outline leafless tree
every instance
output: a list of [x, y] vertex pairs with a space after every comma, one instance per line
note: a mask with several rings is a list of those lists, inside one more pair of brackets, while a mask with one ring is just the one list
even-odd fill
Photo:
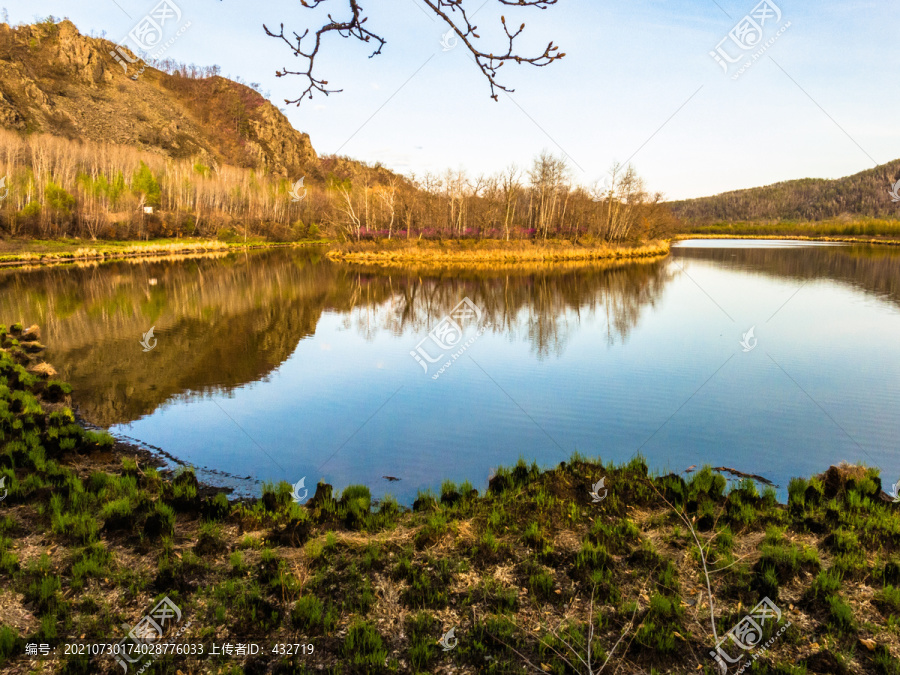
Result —
[[507, 167], [500, 178], [504, 195], [505, 210], [504, 223], [505, 237], [508, 242], [510, 235], [510, 225], [513, 221], [515, 217], [515, 208], [518, 198], [518, 194], [521, 188], [520, 169], [514, 164]]
[[397, 179], [391, 178], [386, 185], [380, 186], [377, 190], [377, 194], [383, 206], [390, 216], [388, 227], [388, 239], [392, 239], [392, 230], [395, 218], [395, 203], [397, 191]]
[[[362, 221], [362, 214], [358, 205], [354, 205], [354, 186], [348, 181], [335, 183], [334, 187], [338, 195], [338, 204], [336, 210], [346, 218], [346, 222], [342, 223], [347, 229], [352, 236], [359, 240], [363, 226]], [[362, 190], [368, 192], [367, 184]], [[367, 206], [367, 194], [364, 198]]]
[[534, 210], [533, 217], [538, 231], [546, 239], [560, 205], [561, 198], [565, 200], [565, 206], [567, 206], [570, 189], [568, 182], [570, 170], [565, 159], [561, 157], [557, 158], [545, 151], [534, 160], [533, 165], [528, 174], [532, 187], [534, 202]]
[[[471, 5], [484, 4], [471, 0], [421, 0], [427, 8], [443, 21], [468, 50], [490, 86], [491, 98], [498, 100], [498, 91], [513, 92], [497, 80], [499, 69], [508, 62], [544, 67], [565, 56], [551, 40], [542, 52], [529, 55], [518, 51], [516, 41], [526, 28], [524, 22], [516, 29], [510, 27], [505, 16], [501, 16], [501, 23], [504, 33], [505, 45], [492, 47], [484, 45], [473, 18], [480, 7], [473, 11]], [[328, 88], [328, 81], [314, 75], [315, 62], [322, 48], [323, 38], [331, 33], [372, 45], [374, 49], [369, 58], [379, 55], [386, 43], [385, 39], [367, 27], [368, 16], [358, 0], [299, 0], [303, 8], [314, 9], [329, 2], [342, 5], [347, 12], [342, 19], [336, 19], [332, 13], [327, 13], [327, 21], [313, 32], [309, 27], [301, 33], [292, 31], [287, 35], [282, 22], [277, 32], [264, 25], [264, 29], [269, 36], [283, 41], [295, 56], [301, 58], [301, 69], [290, 70], [285, 67], [276, 72], [276, 76], [299, 75], [306, 81], [306, 89], [296, 98], [284, 102], [299, 105], [304, 98], [312, 98], [315, 91], [326, 95], [343, 90]], [[493, 0], [501, 5], [512, 7], [545, 9], [556, 4], [559, 0]]]
[[638, 209], [644, 205], [647, 200], [643, 182], [631, 165], [623, 169], [622, 165], [615, 163], [610, 172], [612, 177], [606, 203], [606, 219], [604, 237], [610, 241], [620, 241], [626, 238], [635, 224]]

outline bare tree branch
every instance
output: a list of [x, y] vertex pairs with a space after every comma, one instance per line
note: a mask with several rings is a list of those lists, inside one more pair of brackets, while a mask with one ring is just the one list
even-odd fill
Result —
[[[551, 40], [543, 52], [528, 55], [517, 52], [515, 42], [525, 29], [524, 22], [516, 29], [510, 29], [505, 16], [501, 16], [501, 23], [507, 43], [497, 50], [481, 46], [481, 38], [477, 31], [478, 27], [473, 21], [474, 14], [462, 5], [470, 0], [421, 0], [434, 14], [444, 21], [466, 47], [489, 84], [492, 99], [498, 100], [499, 91], [510, 92], [515, 91], [498, 82], [498, 71], [507, 62], [544, 67], [565, 56]], [[298, 75], [306, 80], [307, 86], [296, 99], [285, 99], [285, 103], [299, 105], [304, 98], [312, 99], [314, 93], [318, 92], [326, 95], [343, 90], [328, 88], [328, 81], [314, 75], [315, 62], [320, 53], [324, 37], [332, 32], [344, 38], [352, 38], [364, 43], [373, 43], [376, 47], [369, 58], [380, 54], [387, 40], [365, 27], [368, 18], [357, 0], [334, 0], [347, 5], [348, 17], [338, 20], [329, 12], [327, 22], [313, 33], [308, 28], [301, 34], [294, 32], [286, 34], [283, 22], [277, 32], [262, 26], [269, 36], [283, 41], [295, 56], [301, 59], [302, 67], [295, 70], [284, 68], [276, 72], [276, 76]], [[542, 10], [556, 4], [559, 0], [494, 0], [500, 4], [512, 7], [534, 7]], [[305, 9], [314, 9], [332, 0], [298, 0]]]

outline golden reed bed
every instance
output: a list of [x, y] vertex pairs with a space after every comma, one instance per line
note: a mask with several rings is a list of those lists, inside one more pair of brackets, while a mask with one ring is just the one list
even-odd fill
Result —
[[527, 263], [550, 263], [559, 262], [648, 258], [666, 255], [669, 251], [669, 242], [652, 242], [636, 247], [553, 245], [538, 245], [500, 242], [487, 247], [483, 242], [477, 247], [428, 242], [377, 250], [374, 246], [354, 245], [341, 246], [330, 250], [325, 254], [332, 260], [362, 264], [389, 265], [427, 264], [432, 265], [474, 266], [488, 264]]

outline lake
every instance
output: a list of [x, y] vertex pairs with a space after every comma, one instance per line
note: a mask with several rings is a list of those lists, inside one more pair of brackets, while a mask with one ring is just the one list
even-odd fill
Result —
[[778, 485], [783, 500], [790, 477], [811, 475], [843, 460], [881, 467], [885, 490], [900, 478], [900, 248], [795, 242], [710, 240], [681, 242], [667, 258], [652, 261], [468, 270], [363, 267], [329, 262], [320, 250], [280, 249], [188, 259], [129, 261], [0, 271], [0, 321], [40, 324], [48, 359], [75, 388], [73, 402], [83, 419], [197, 466], [199, 478], [234, 487], [238, 494], [258, 494], [262, 481], [328, 481], [337, 487], [366, 483], [376, 498], [388, 493], [409, 505], [419, 489], [439, 489], [442, 480], [468, 481], [483, 491], [494, 468], [523, 458], [549, 468], [577, 452], [619, 463], [641, 454], [653, 471], [677, 472], [706, 463], [761, 475]]

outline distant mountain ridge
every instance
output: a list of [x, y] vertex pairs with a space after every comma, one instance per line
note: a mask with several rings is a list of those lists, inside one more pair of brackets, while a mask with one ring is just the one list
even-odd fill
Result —
[[801, 179], [782, 182], [767, 186], [727, 192], [713, 196], [669, 202], [669, 206], [677, 217], [688, 222], [698, 223], [795, 220], [814, 221], [840, 217], [844, 215], [895, 219], [900, 218], [900, 202], [893, 202], [889, 193], [892, 187], [900, 178], [900, 159], [839, 179]]
[[263, 170], [281, 176], [303, 175], [306, 169], [319, 162], [308, 135], [296, 130], [282, 113], [254, 89], [221, 77], [194, 78], [168, 74], [147, 66], [136, 80], [130, 78], [110, 54], [118, 45], [107, 40], [83, 36], [69, 20], [13, 28], [0, 23], [0, 126], [21, 132], [43, 132], [77, 140], [84, 139], [128, 145], [182, 159], [197, 157], [208, 163], [216, 163]]

